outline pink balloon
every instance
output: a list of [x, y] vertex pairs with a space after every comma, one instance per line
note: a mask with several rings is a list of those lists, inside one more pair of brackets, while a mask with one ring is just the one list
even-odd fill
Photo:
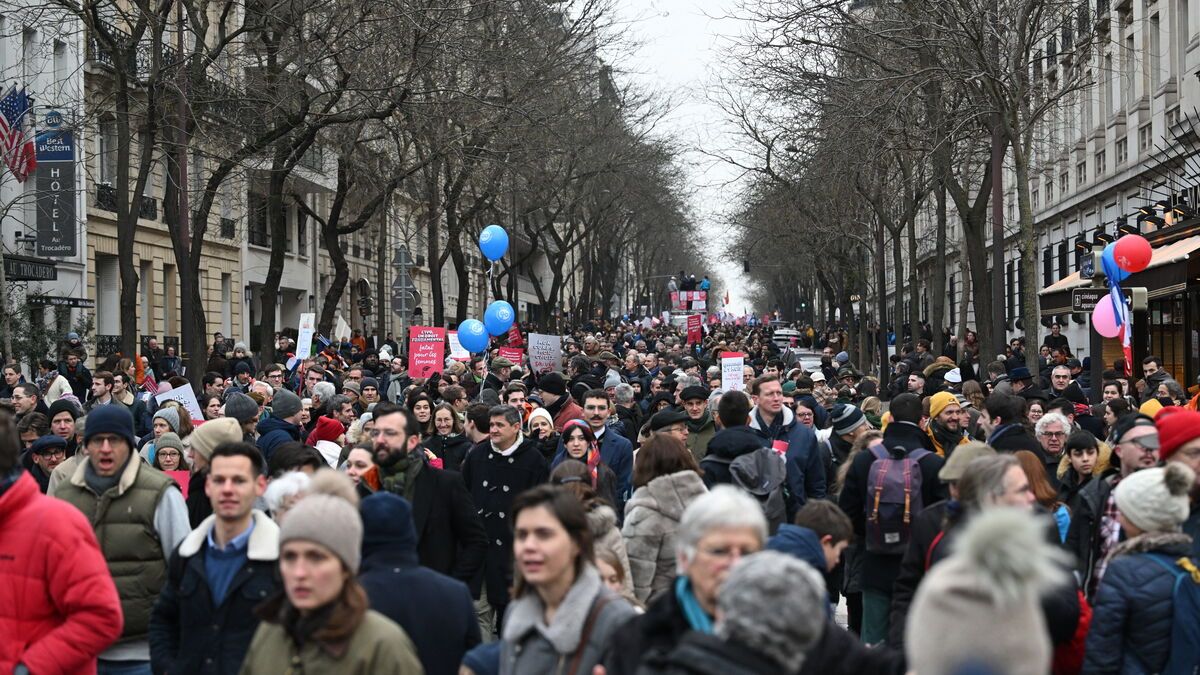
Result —
[[1092, 316], [1092, 328], [1103, 337], [1110, 338], [1114, 338], [1118, 336], [1119, 332], [1119, 327], [1117, 323], [1112, 301], [1110, 297], [1106, 295], [1100, 299], [1093, 311]]

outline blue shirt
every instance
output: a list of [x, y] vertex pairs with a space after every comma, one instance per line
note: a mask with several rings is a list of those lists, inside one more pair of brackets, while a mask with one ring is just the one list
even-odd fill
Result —
[[254, 522], [252, 518], [246, 530], [232, 539], [224, 549], [217, 546], [213, 535], [216, 525], [210, 528], [207, 537], [207, 546], [205, 550], [205, 566], [214, 608], [222, 604], [235, 576], [248, 558], [247, 550], [250, 536], [254, 529]]

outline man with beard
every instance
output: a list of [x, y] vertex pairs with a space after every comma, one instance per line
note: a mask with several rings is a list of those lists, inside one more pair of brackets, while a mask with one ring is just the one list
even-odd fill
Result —
[[402, 401], [404, 391], [411, 383], [411, 379], [407, 374], [406, 363], [404, 357], [396, 356], [391, 359], [389, 370], [383, 382], [384, 397], [387, 401], [398, 404]]
[[957, 446], [968, 442], [968, 437], [962, 426], [962, 412], [960, 404], [954, 394], [947, 392], [940, 392], [929, 398], [929, 420], [926, 431], [930, 438], [935, 453], [940, 457], [948, 458]]
[[504, 388], [510, 377], [514, 364], [504, 357], [496, 357], [491, 362], [488, 374], [484, 380], [481, 389], [492, 389], [499, 393], [503, 392]]
[[682, 392], [680, 397], [683, 409], [688, 416], [687, 426], [689, 432], [687, 442], [687, 448], [691, 451], [697, 462], [703, 459], [708, 451], [708, 445], [716, 432], [715, 425], [708, 407], [709, 390], [702, 386], [688, 386]]
[[476, 607], [484, 631], [494, 630], [504, 616], [512, 580], [512, 527], [508, 519], [514, 498], [519, 494], [548, 480], [549, 472], [536, 440], [525, 438], [521, 432], [522, 414], [513, 405], [498, 405], [489, 410], [489, 440], [470, 449], [462, 468], [462, 478], [481, 517], [488, 542], [483, 579], [486, 585]]
[[413, 505], [413, 517], [418, 539], [418, 554], [421, 564], [473, 586], [472, 593], [478, 598], [480, 584], [474, 582], [482, 568], [488, 548], [486, 534], [470, 494], [458, 472], [435, 470], [428, 466], [419, 445], [420, 439], [419, 424], [410, 410], [382, 401], [374, 410], [374, 426], [370, 434], [382, 489], [406, 498]]

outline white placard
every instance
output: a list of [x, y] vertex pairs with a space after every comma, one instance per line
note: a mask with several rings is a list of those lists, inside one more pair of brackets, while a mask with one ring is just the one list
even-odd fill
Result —
[[352, 333], [349, 325], [345, 320], [345, 319], [339, 316], [336, 323], [334, 338], [335, 341], [340, 343], [344, 339], [348, 341], [350, 338]]
[[190, 386], [182, 386], [156, 395], [155, 400], [159, 406], [168, 401], [175, 401], [181, 404], [187, 410], [193, 421], [204, 421], [203, 415], [194, 391]]
[[528, 349], [527, 353], [531, 370], [536, 373], [542, 373], [554, 371], [562, 372], [562, 362], [561, 340], [558, 336], [530, 333], [528, 337]]
[[745, 387], [744, 374], [744, 354], [735, 352], [723, 352], [721, 356], [722, 386], [722, 391], [726, 392], [731, 391], [743, 391]]
[[470, 353], [461, 344], [458, 338], [457, 331], [447, 331], [447, 338], [450, 349], [450, 358], [457, 361], [464, 361], [469, 362], [471, 358]]
[[298, 330], [297, 346], [295, 354], [296, 360], [302, 360], [309, 358], [315, 329], [316, 313], [301, 313]]

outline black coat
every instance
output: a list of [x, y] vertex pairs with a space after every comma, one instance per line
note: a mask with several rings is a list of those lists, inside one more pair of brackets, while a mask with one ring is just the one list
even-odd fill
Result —
[[761, 448], [771, 446], [757, 431], [748, 426], [737, 426], [719, 430], [709, 442], [706, 457], [700, 462], [706, 487], [711, 488], [719, 484], [731, 484], [732, 480], [729, 462], [743, 455], [751, 453]]
[[470, 591], [466, 584], [418, 565], [415, 550], [407, 552], [397, 547], [389, 547], [367, 555], [362, 562], [359, 581], [366, 591], [371, 607], [396, 623], [406, 632], [416, 648], [427, 675], [456, 675], [464, 653], [481, 642], [481, 634]]
[[482, 568], [487, 550], [487, 537], [473, 501], [463, 482], [461, 474], [426, 467], [416, 476], [412, 503], [414, 523], [418, 539], [418, 554], [421, 565], [469, 584]]
[[[930, 441], [929, 436], [915, 424], [900, 422], [892, 422], [885, 431], [881, 443], [890, 450], [901, 446], [910, 452], [918, 448], [931, 450], [930, 454], [918, 461], [922, 476], [922, 505], [932, 505], [946, 498], [946, 489], [936, 475], [945, 462], [928, 447]], [[851, 518], [856, 536], [865, 538], [870, 470], [875, 458], [871, 452], [861, 451], [853, 457], [839, 499], [839, 506]], [[861, 583], [863, 588], [874, 590], [889, 594], [898, 575], [903, 556], [880, 554], [864, 550]]]
[[673, 650], [690, 628], [673, 591], [663, 593], [649, 604], [645, 613], [630, 620], [613, 633], [606, 653], [602, 660], [608, 675], [635, 675], [643, 661], [663, 658]]
[[1082, 487], [1077, 494], [1077, 508], [1072, 512], [1065, 547], [1075, 557], [1077, 574], [1081, 581], [1089, 600], [1093, 600], [1092, 576], [1100, 557], [1101, 540], [1100, 531], [1102, 517], [1109, 497], [1113, 490], [1119, 474], [1119, 469], [1112, 469], [1101, 476], [1094, 478]]
[[443, 460], [443, 469], [460, 472], [463, 463], [472, 445], [471, 441], [464, 435], [455, 435], [447, 437], [439, 435], [433, 435], [422, 444], [436, 456]]
[[[157, 674], [216, 673], [237, 674], [259, 623], [254, 608], [280, 591], [282, 586], [277, 573], [277, 560], [273, 557], [278, 555], [278, 531], [267, 533], [266, 526], [273, 525], [264, 514], [256, 512], [257, 525], [251, 535], [248, 554], [260, 553], [253, 559], [247, 559], [232, 581], [221, 605], [215, 608], [205, 568], [208, 527], [195, 531], [184, 540], [172, 555], [167, 579], [160, 592], [151, 615], [149, 638], [152, 671]], [[268, 545], [260, 545], [261, 539], [270, 540]]]
[[987, 443], [999, 452], [1016, 452], [1020, 450], [1026, 450], [1041, 456], [1043, 446], [1020, 424], [1011, 424], [993, 431]]
[[780, 664], [764, 655], [758, 650], [708, 634], [693, 632], [685, 634], [673, 650], [665, 654], [658, 654], [642, 663], [637, 670], [638, 675], [774, 675], [783, 671]]
[[483, 577], [478, 576], [472, 583], [472, 591], [478, 591], [481, 580], [486, 581], [487, 599], [493, 607], [502, 608], [508, 603], [512, 574], [512, 526], [510, 515], [512, 503], [517, 495], [548, 480], [549, 471], [535, 440], [524, 440], [512, 454], [506, 457], [492, 450], [490, 441], [484, 441], [471, 449], [463, 466], [462, 475], [486, 532], [487, 546]]

